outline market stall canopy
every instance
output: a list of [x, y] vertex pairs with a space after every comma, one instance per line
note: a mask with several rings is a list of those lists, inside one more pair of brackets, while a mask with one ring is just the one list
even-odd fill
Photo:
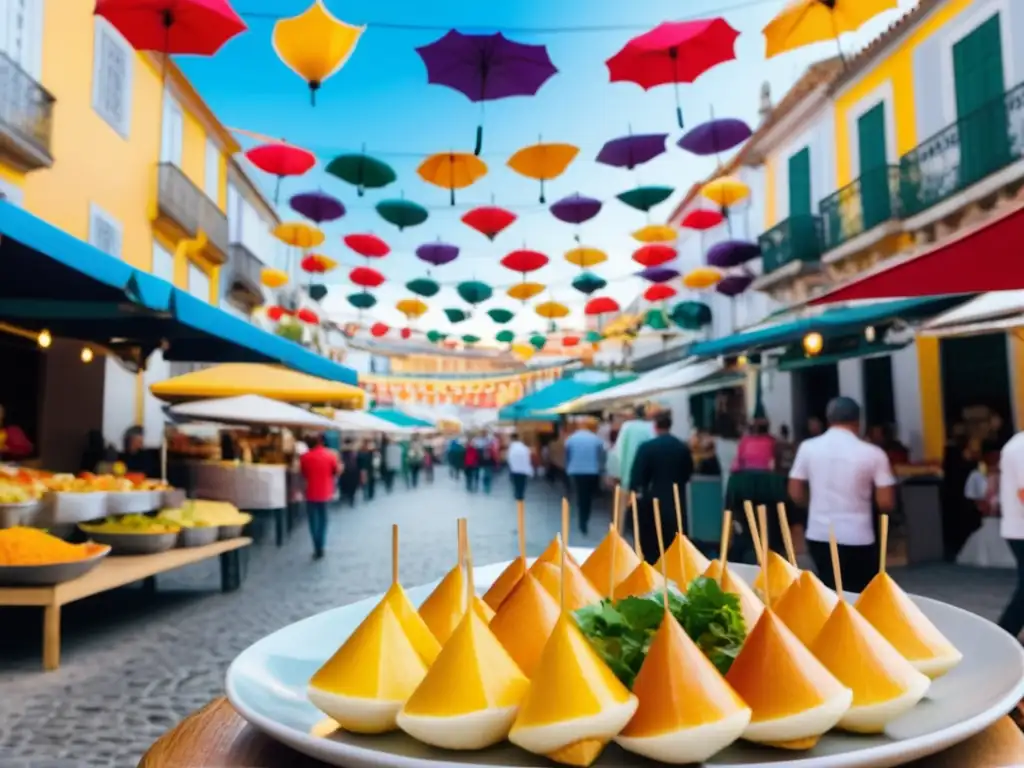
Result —
[[365, 411], [335, 411], [333, 418], [336, 427], [346, 431], [371, 433], [406, 434], [410, 431], [407, 427], [402, 427]]
[[229, 363], [196, 371], [153, 384], [150, 388], [152, 394], [161, 399], [178, 401], [200, 399], [233, 397], [254, 394], [282, 402], [324, 404], [344, 404], [360, 408], [365, 398], [364, 391], [355, 386], [321, 379], [281, 367], [255, 364]]
[[667, 365], [649, 372], [633, 380], [569, 401], [554, 409], [556, 414], [592, 412], [639, 402], [654, 394], [684, 387], [721, 371], [722, 367], [717, 361], [696, 362], [691, 358]]
[[944, 313], [923, 324], [919, 330], [919, 335], [940, 337], [953, 336], [966, 336], [997, 332], [1024, 327], [1024, 290], [985, 293]]
[[636, 377], [608, 378], [602, 381], [589, 380], [575, 377], [561, 379], [501, 409], [499, 416], [499, 421], [558, 421], [559, 417], [555, 411], [560, 405], [592, 393], [607, 389], [634, 379]]
[[0, 321], [35, 333], [47, 328], [52, 336], [96, 343], [139, 365], [156, 349], [163, 347], [165, 360], [204, 363], [236, 362], [278, 364], [331, 381], [356, 383], [356, 372], [232, 315], [87, 244], [7, 202], [0, 204]]
[[413, 416], [402, 411], [391, 409], [373, 409], [370, 414], [382, 420], [390, 423], [396, 426], [410, 428], [433, 428], [435, 424], [424, 419]]
[[224, 424], [262, 425], [287, 427], [301, 429], [317, 429], [324, 430], [337, 429], [337, 424], [329, 419], [290, 404], [258, 395], [251, 395], [196, 401], [172, 406], [168, 410], [173, 417]]

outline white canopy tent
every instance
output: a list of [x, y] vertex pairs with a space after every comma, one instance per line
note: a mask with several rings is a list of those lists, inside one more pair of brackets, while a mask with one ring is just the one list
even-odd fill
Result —
[[655, 394], [685, 387], [718, 373], [722, 367], [718, 361], [696, 362], [691, 358], [686, 360], [670, 364], [654, 370], [630, 382], [578, 398], [559, 407], [555, 412], [564, 413], [598, 410], [638, 401]]
[[921, 326], [918, 331], [920, 335], [937, 337], [978, 335], [1010, 330], [1024, 326], [1024, 290], [1015, 290], [985, 293], [934, 318]]
[[332, 430], [338, 428], [331, 420], [293, 405], [261, 396], [252, 394], [233, 397], [194, 401], [173, 406], [168, 409], [170, 414], [176, 417], [222, 424], [276, 426], [300, 429]]
[[401, 427], [364, 411], [343, 411], [339, 410], [334, 412], [332, 423], [332, 428], [361, 433], [384, 433], [394, 435], [404, 435], [413, 434], [413, 430], [407, 427]]

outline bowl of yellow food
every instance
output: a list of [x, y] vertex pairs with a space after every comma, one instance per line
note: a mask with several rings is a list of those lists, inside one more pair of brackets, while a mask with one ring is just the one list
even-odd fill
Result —
[[0, 530], [0, 586], [51, 586], [69, 581], [83, 576], [97, 566], [111, 552], [111, 547], [99, 543], [71, 544], [38, 529], [21, 527]]
[[132, 514], [121, 517], [110, 517], [98, 524], [80, 524], [79, 529], [86, 533], [93, 541], [111, 546], [113, 555], [133, 555], [154, 554], [168, 550], [176, 546], [181, 530], [181, 525], [137, 514]]

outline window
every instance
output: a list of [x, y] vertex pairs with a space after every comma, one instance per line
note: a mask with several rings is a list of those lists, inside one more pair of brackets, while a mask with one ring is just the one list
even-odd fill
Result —
[[183, 114], [180, 106], [168, 90], [165, 90], [163, 100], [160, 158], [161, 162], [170, 163], [180, 168], [182, 164], [183, 126]]
[[24, 194], [22, 189], [0, 178], [0, 200], [9, 203], [18, 207], [23, 207]]
[[122, 258], [122, 242], [123, 232], [121, 224], [113, 217], [94, 204], [90, 208], [89, 243], [101, 251], [117, 258]]
[[219, 204], [221, 156], [219, 148], [209, 137], [206, 141], [204, 187], [207, 196], [215, 203]]
[[40, 81], [42, 45], [43, 0], [0, 0], [0, 49], [36, 81]]
[[158, 243], [154, 243], [153, 248], [153, 254], [151, 272], [153, 275], [174, 284], [174, 258], [172, 254]]
[[189, 264], [188, 273], [188, 283], [187, 290], [190, 295], [204, 302], [210, 303], [210, 288], [211, 284], [209, 276], [199, 267], [194, 264]]
[[229, 230], [229, 241], [233, 244], [242, 242], [242, 197], [233, 183], [228, 182], [227, 189], [227, 211]]
[[97, 16], [94, 21], [93, 107], [98, 114], [126, 140], [129, 134], [131, 117], [132, 70], [134, 63], [133, 51], [126, 41], [105, 19]]

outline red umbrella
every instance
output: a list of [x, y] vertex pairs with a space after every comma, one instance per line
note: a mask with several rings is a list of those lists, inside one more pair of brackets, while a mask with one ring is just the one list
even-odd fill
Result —
[[290, 314], [283, 308], [279, 306], [271, 306], [266, 310], [267, 317], [272, 321], [276, 322], [281, 320], [286, 314]]
[[300, 309], [297, 314], [297, 319], [305, 323], [314, 325], [319, 323], [319, 318], [316, 313], [309, 309]]
[[684, 125], [678, 89], [679, 83], [692, 83], [702, 74], [721, 63], [735, 59], [734, 45], [739, 33], [722, 18], [681, 22], [664, 22], [652, 30], [631, 40], [617, 53], [606, 61], [611, 82], [634, 82], [646, 91], [656, 86], [670, 83], [674, 85], [678, 124], [681, 129]]
[[368, 258], [382, 258], [390, 253], [390, 247], [382, 239], [375, 235], [371, 234], [352, 234], [344, 237], [343, 240], [346, 245], [361, 256]]
[[650, 244], [637, 249], [632, 256], [633, 260], [646, 267], [655, 267], [666, 263], [675, 259], [678, 254], [675, 248], [662, 244]]
[[390, 330], [389, 326], [381, 322], [377, 322], [372, 325], [370, 329], [371, 334], [376, 337], [382, 337], [386, 335]]
[[586, 303], [584, 311], [587, 316], [594, 316], [616, 312], [620, 310], [619, 304], [612, 297], [597, 297]]
[[563, 347], [570, 347], [578, 345], [580, 341], [580, 337], [573, 335], [568, 335], [563, 337], [561, 342]]
[[540, 269], [548, 263], [549, 259], [545, 254], [535, 251], [524, 249], [511, 252], [501, 259], [501, 265], [512, 271], [519, 272], [524, 274]]
[[310, 151], [282, 142], [274, 142], [249, 149], [244, 153], [246, 158], [256, 167], [264, 172], [277, 177], [274, 199], [275, 205], [278, 200], [282, 179], [287, 176], [301, 176], [313, 168], [316, 162], [316, 158]]
[[122, 34], [136, 51], [155, 51], [167, 54], [182, 54], [212, 56], [230, 39], [246, 30], [247, 26], [232, 8], [228, 0], [97, 0], [94, 13], [104, 18]]
[[411, 329], [406, 327], [401, 329], [400, 333], [400, 337], [405, 340], [407, 340], [411, 337], [412, 333]]
[[667, 284], [654, 284], [649, 287], [643, 295], [645, 300], [652, 302], [663, 301], [674, 297], [677, 293], [676, 289]]
[[484, 206], [472, 209], [462, 216], [462, 222], [484, 235], [492, 241], [505, 229], [513, 223], [517, 218], [516, 214], [502, 208], [494, 206]]
[[351, 270], [349, 278], [352, 283], [363, 288], [377, 288], [385, 282], [385, 278], [381, 273], [374, 269], [367, 267], [358, 267]]
[[707, 230], [715, 227], [722, 223], [725, 219], [724, 215], [719, 211], [715, 210], [694, 210], [687, 213], [681, 221], [681, 227], [697, 230]]

